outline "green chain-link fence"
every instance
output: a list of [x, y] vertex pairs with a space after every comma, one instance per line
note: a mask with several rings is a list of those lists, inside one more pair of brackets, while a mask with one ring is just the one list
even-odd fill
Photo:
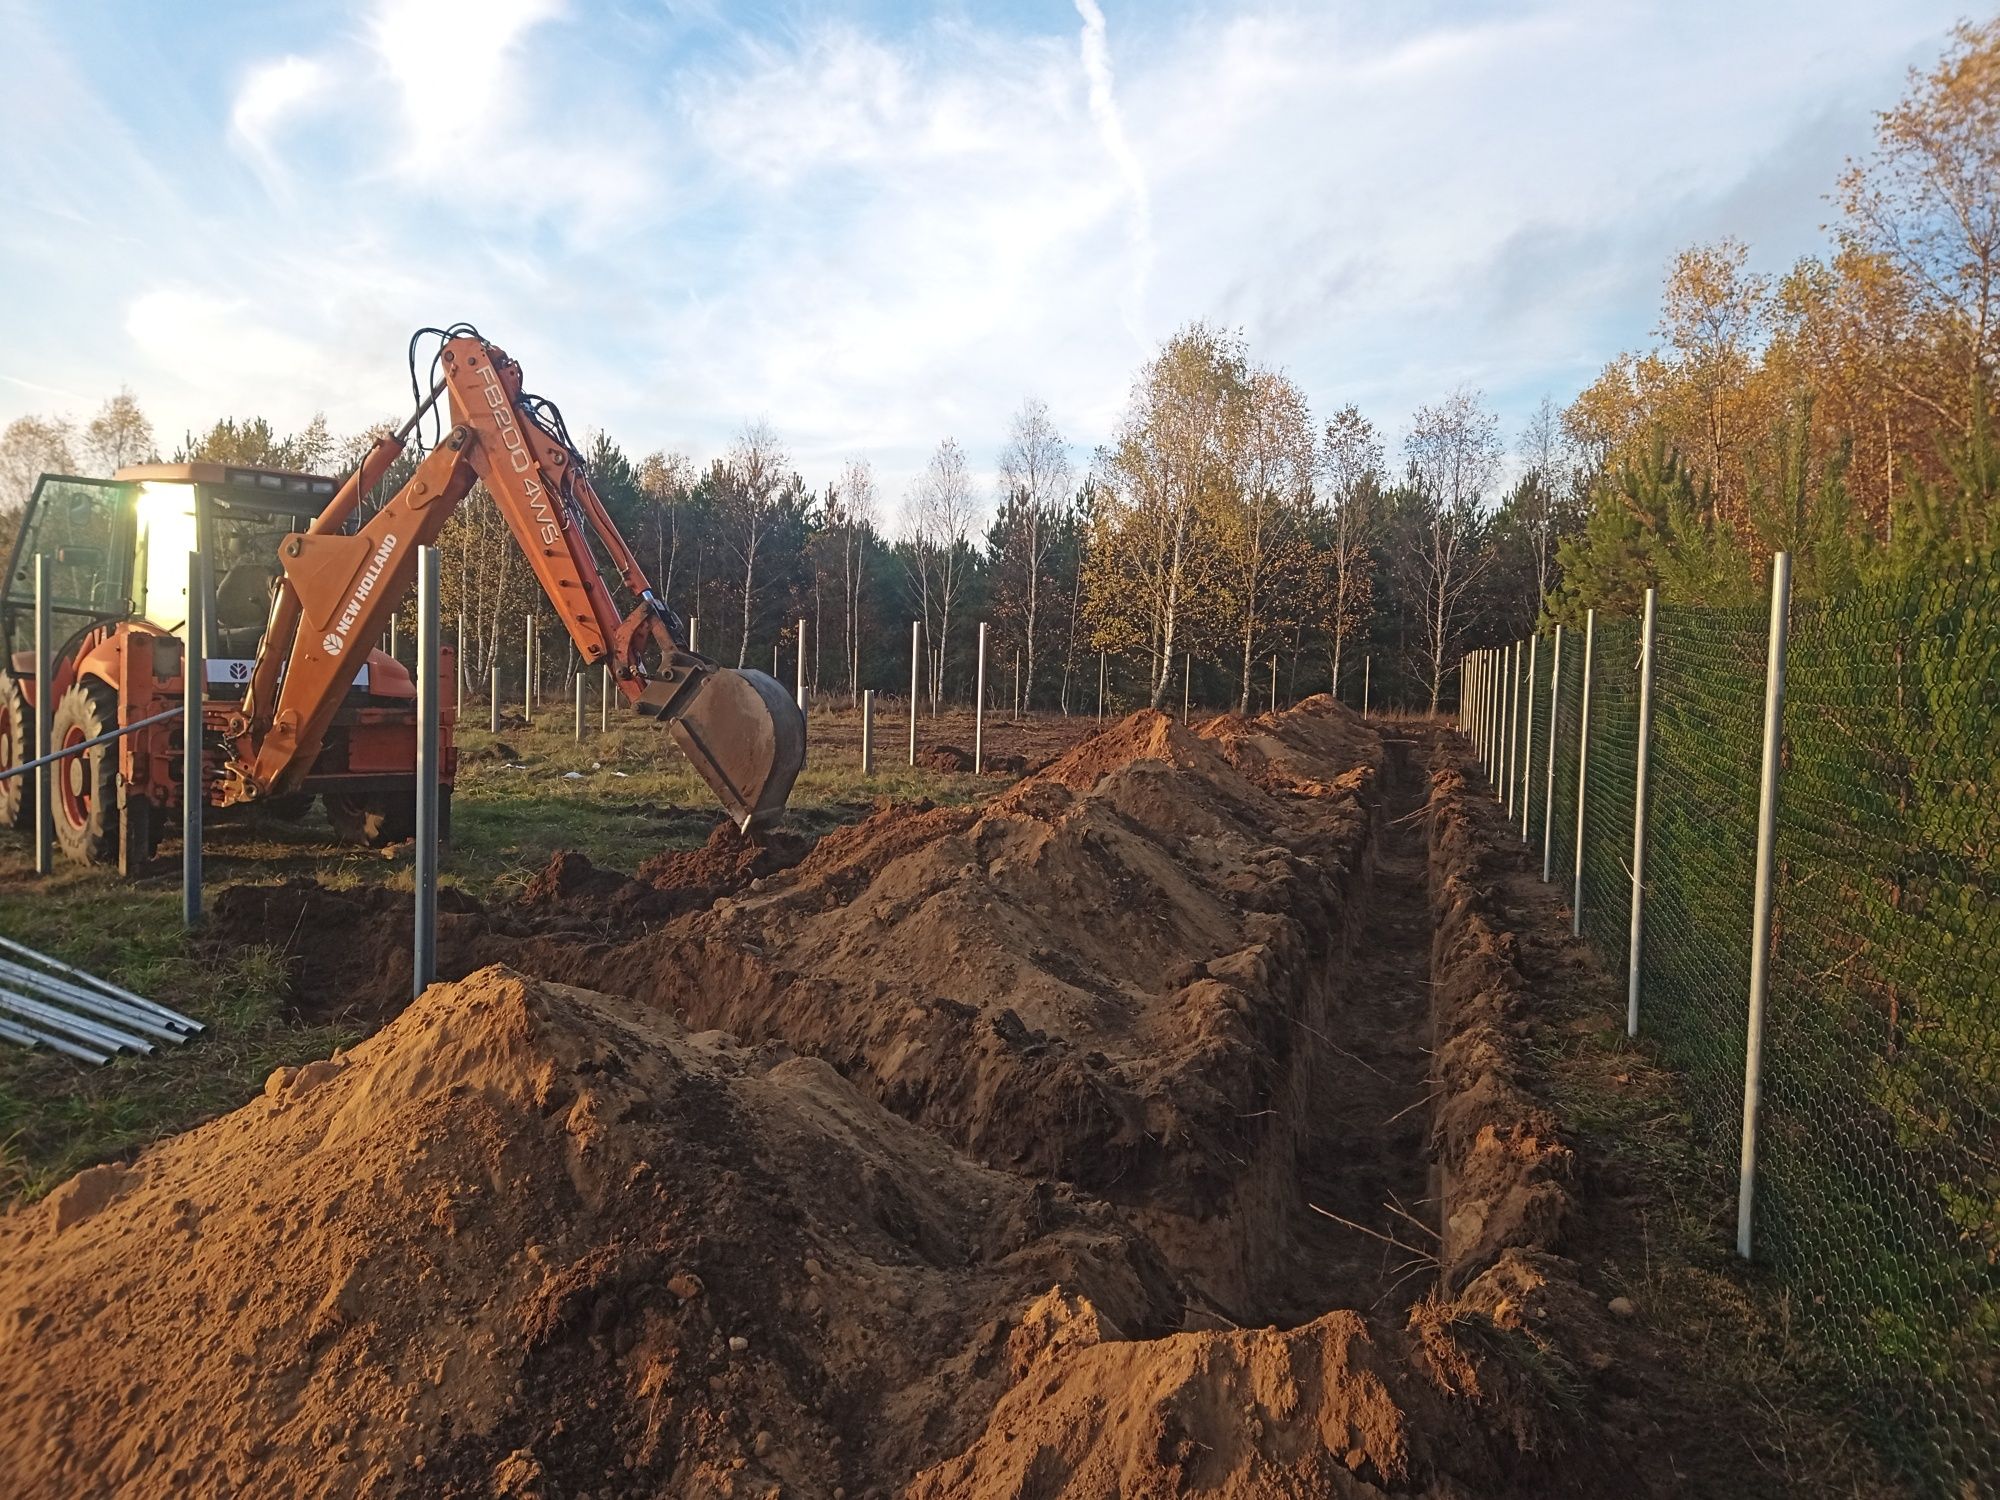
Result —
[[[1959, 1497], [2000, 1490], [2000, 584], [1989, 561], [1823, 601], [1793, 603], [1780, 760], [1774, 898], [1753, 1235], [1754, 1254], [1782, 1279], [1805, 1331], [1844, 1378], [1880, 1452], [1928, 1494]], [[1657, 622], [1640, 1029], [1685, 1076], [1701, 1139], [1732, 1168], [1740, 1147], [1767, 649], [1767, 612], [1660, 607]], [[1605, 966], [1622, 978], [1627, 968], [1640, 659], [1637, 621], [1596, 621], [1584, 818], [1583, 930]], [[1552, 878], [1567, 896], [1573, 879], [1583, 631], [1565, 631], [1553, 734], [1556, 777]], [[1532, 703], [1547, 744], [1547, 678]], [[1530, 846], [1539, 852], [1543, 813], [1532, 810]]]

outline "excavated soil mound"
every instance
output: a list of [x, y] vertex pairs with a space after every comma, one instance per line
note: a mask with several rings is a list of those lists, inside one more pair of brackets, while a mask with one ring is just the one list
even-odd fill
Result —
[[351, 1053], [276, 1074], [259, 1101], [118, 1166], [94, 1167], [0, 1227], [0, 1466], [10, 1495], [147, 1494], [855, 1495], [959, 1451], [1013, 1377], [1066, 1329], [1029, 1308], [1059, 1282], [1130, 1333], [1154, 1332], [1179, 1314], [1156, 1257], [1115, 1215], [1055, 1187], [984, 1170], [869, 1101], [822, 1063], [685, 1033], [656, 1013], [494, 969], [435, 989]]
[[[787, 1043], [825, 1058], [889, 1106], [998, 1166], [1087, 1188], [1131, 1207], [1193, 1277], [1194, 1316], [1255, 1321], [1272, 1216], [1296, 1212], [1294, 1098], [1313, 1087], [1311, 1036], [1322, 1031], [1368, 839], [1374, 736], [1346, 709], [1320, 698], [1273, 723], [1193, 733], [1155, 712], [1110, 727], [979, 809], [888, 809], [828, 836], [795, 868], [637, 942], [611, 948], [530, 950], [522, 959], [562, 979], [659, 1003], [698, 1025]], [[1365, 764], [1326, 758], [1359, 745], [1370, 751]]]

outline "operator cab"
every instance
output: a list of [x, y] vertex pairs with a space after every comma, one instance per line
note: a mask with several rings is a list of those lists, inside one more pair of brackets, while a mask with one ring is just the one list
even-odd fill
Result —
[[3, 611], [5, 632], [21, 673], [32, 672], [34, 558], [49, 556], [52, 614], [63, 637], [99, 622], [141, 619], [168, 633], [181, 633], [187, 617], [188, 552], [199, 549], [209, 560], [215, 599], [205, 645], [215, 687], [247, 674], [267, 621], [283, 537], [304, 530], [338, 489], [337, 481], [320, 475], [209, 462], [127, 466], [108, 481], [53, 475], [42, 478], [27, 509], [7, 583]]
[[208, 560], [213, 591], [213, 614], [206, 654], [225, 663], [253, 659], [268, 618], [272, 591], [280, 575], [279, 548], [287, 534], [304, 531], [337, 489], [336, 480], [308, 474], [211, 463], [142, 465], [117, 471], [117, 481], [136, 485], [133, 613], [164, 630], [178, 631], [187, 617], [187, 554], [199, 549]]

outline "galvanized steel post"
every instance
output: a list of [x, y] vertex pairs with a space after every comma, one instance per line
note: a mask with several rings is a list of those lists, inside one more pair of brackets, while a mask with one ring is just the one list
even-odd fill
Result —
[[1546, 775], [1545, 813], [1543, 848], [1542, 878], [1545, 884], [1552, 880], [1552, 845], [1559, 744], [1557, 736], [1563, 628], [1559, 623], [1555, 628], [1553, 640], [1549, 702], [1549, 762]]
[[440, 818], [440, 682], [439, 553], [434, 545], [419, 548], [417, 682], [417, 752], [415, 802], [413, 995], [420, 995], [436, 977], [436, 932]]
[[612, 698], [612, 675], [608, 663], [601, 666], [600, 701], [600, 734], [608, 732], [610, 707]]
[[802, 710], [806, 707], [807, 681], [807, 619], [801, 616], [798, 621], [795, 701]]
[[863, 690], [861, 701], [861, 771], [864, 776], [873, 775], [873, 690]]
[[1100, 670], [1098, 686], [1097, 711], [1097, 719], [1101, 723], [1104, 718], [1106, 695], [1108, 652], [1100, 651]]
[[1643, 946], [1646, 849], [1650, 798], [1650, 743], [1655, 670], [1657, 590], [1649, 587], [1645, 596], [1642, 629], [1636, 757], [1630, 929], [1628, 951], [1628, 1037], [1638, 1036]]
[[573, 738], [576, 743], [581, 743], [584, 736], [585, 704], [585, 688], [580, 666], [574, 675], [574, 685]]
[[1762, 1084], [1761, 1067], [1772, 936], [1776, 825], [1784, 701], [1791, 564], [1788, 552], [1773, 556], [1754, 900], [1736, 1250], [1741, 1258], [1750, 1260]]
[[1587, 611], [1581, 692], [1579, 703], [1579, 754], [1572, 920], [1572, 935], [1582, 935], [1587, 780], [1594, 649], [1594, 609]]
[[918, 702], [920, 687], [921, 636], [921, 621], [913, 621], [909, 713], [909, 732], [908, 761], [911, 766], [916, 766], [918, 722]]
[[982, 621], [978, 629], [973, 770], [975, 775], [983, 773], [983, 721], [986, 693], [986, 675], [988, 624]]
[[532, 614], [525, 616], [524, 642], [523, 697], [524, 721], [531, 726], [533, 719], [534, 633], [534, 624]]
[[1372, 656], [1364, 656], [1364, 679], [1361, 706], [1361, 714], [1366, 717], [1369, 711], [1372, 665]]
[[199, 926], [203, 919], [203, 835], [206, 789], [203, 712], [206, 672], [206, 641], [209, 600], [203, 559], [197, 551], [188, 553], [188, 593], [186, 609], [186, 641], [183, 656], [184, 701], [183, 708], [183, 923], [188, 930]]
[[1531, 832], [1532, 780], [1532, 723], [1534, 704], [1534, 686], [1538, 661], [1539, 636], [1531, 636], [1529, 640], [1529, 653], [1522, 723], [1523, 727], [1521, 789], [1521, 835], [1525, 843], [1529, 841]]
[[[55, 678], [47, 554], [37, 553], [34, 563], [34, 597], [36, 670], [34, 716], [34, 753], [38, 758], [50, 756], [54, 750], [52, 739], [53, 687]], [[44, 875], [53, 872], [53, 826], [54, 765], [45, 762], [33, 772], [34, 860], [36, 873]]]

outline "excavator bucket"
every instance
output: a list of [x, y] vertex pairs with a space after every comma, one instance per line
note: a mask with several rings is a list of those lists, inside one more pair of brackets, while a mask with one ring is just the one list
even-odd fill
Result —
[[744, 832], [767, 825], [782, 813], [805, 756], [805, 723], [803, 714], [786, 690], [771, 676], [758, 670], [718, 668], [706, 675], [693, 697], [670, 721], [670, 733]]

